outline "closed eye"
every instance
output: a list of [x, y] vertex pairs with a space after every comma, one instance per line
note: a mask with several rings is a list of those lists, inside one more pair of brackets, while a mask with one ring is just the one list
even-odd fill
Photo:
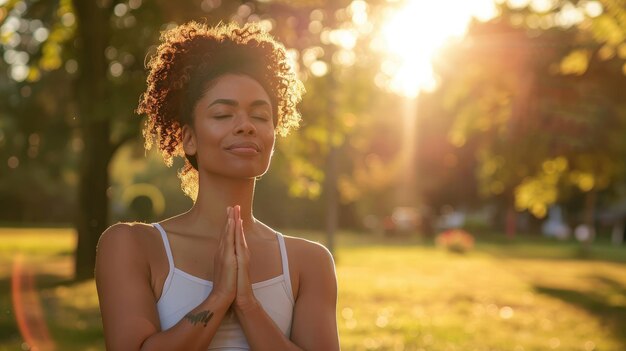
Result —
[[222, 119], [227, 118], [233, 116], [231, 115], [216, 115], [218, 116], [214, 116], [213, 118], [218, 119]]

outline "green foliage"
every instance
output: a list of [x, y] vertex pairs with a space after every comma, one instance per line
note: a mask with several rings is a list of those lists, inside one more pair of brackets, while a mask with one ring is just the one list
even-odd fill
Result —
[[[442, 102], [453, 120], [448, 136], [450, 143], [460, 148], [474, 147], [478, 185], [482, 195], [491, 198], [501, 197], [513, 200], [518, 211], [528, 210], [539, 218], [546, 216], [548, 206], [566, 200], [572, 186], [582, 192], [597, 191], [619, 186], [625, 170], [621, 161], [626, 157], [624, 134], [626, 127], [625, 102], [615, 94], [615, 89], [625, 89], [626, 83], [616, 62], [599, 59], [593, 51], [585, 48], [570, 50], [570, 46], [554, 45], [563, 42], [571, 43], [574, 47], [587, 43], [583, 28], [575, 27], [565, 30], [555, 28], [532, 33], [508, 23], [516, 14], [505, 13], [502, 17], [486, 24], [476, 23], [470, 32], [466, 49], [451, 51], [443, 71]], [[496, 36], [506, 36], [505, 41]]]
[[528, 210], [537, 217], [542, 218], [546, 216], [548, 210], [547, 205], [553, 204], [557, 202], [559, 189], [559, 182], [568, 168], [567, 160], [563, 157], [557, 157], [557, 158], [544, 161], [540, 170], [537, 175], [524, 178], [521, 183], [515, 189], [515, 206], [518, 211]]
[[571, 74], [576, 75], [580, 75], [584, 74], [587, 70], [589, 62], [590, 56], [590, 50], [584, 50], [580, 49], [571, 52], [561, 61], [560, 65], [560, 69], [561, 73], [566, 75]]
[[[314, 199], [321, 195], [328, 151], [331, 144], [328, 131], [331, 122], [334, 130], [332, 146], [341, 150], [342, 168], [340, 172], [344, 179], [352, 178], [352, 160], [359, 161], [363, 157], [354, 157], [349, 153], [360, 152], [354, 146], [366, 147], [358, 133], [371, 126], [372, 115], [365, 113], [376, 100], [377, 90], [371, 83], [375, 71], [370, 59], [353, 62], [337, 61], [336, 52], [346, 56], [362, 55], [368, 51], [366, 36], [359, 39], [361, 43], [351, 51], [341, 47], [341, 43], [328, 40], [328, 33], [337, 30], [351, 30], [352, 23], [349, 13], [345, 8], [351, 2], [271, 3], [247, 3], [243, 5], [250, 12], [243, 17], [238, 4], [230, 2], [218, 6], [202, 4], [200, 12], [198, 3], [182, 2], [174, 6], [149, 2], [110, 2], [102, 5], [102, 16], [108, 16], [110, 27], [103, 31], [108, 41], [103, 54], [108, 66], [103, 84], [107, 97], [106, 104], [87, 100], [79, 94], [72, 94], [73, 81], [84, 74], [87, 67], [82, 67], [76, 22], [91, 23], [90, 19], [80, 19], [70, 0], [42, 3], [34, 1], [21, 2], [18, 11], [14, 9], [16, 2], [6, 3], [3, 8], [5, 16], [38, 24], [48, 35], [41, 41], [32, 41], [30, 46], [24, 44], [35, 35], [29, 28], [12, 34], [21, 38], [20, 50], [28, 50], [30, 57], [27, 64], [29, 73], [25, 79], [13, 79], [8, 89], [15, 98], [40, 110], [33, 114], [65, 124], [67, 131], [72, 131], [71, 141], [56, 151], [67, 162], [66, 179], [76, 179], [76, 155], [90, 148], [83, 131], [92, 118], [105, 118], [111, 121], [110, 140], [111, 155], [127, 140], [139, 137], [140, 120], [132, 114], [145, 83], [144, 62], [156, 43], [160, 30], [174, 24], [201, 17], [211, 23], [228, 19], [242, 22], [255, 17], [275, 23], [273, 32], [291, 49], [295, 49], [309, 93], [302, 106], [306, 126], [299, 135], [278, 144], [279, 150], [289, 159], [287, 175], [282, 179], [289, 179], [290, 195]], [[318, 60], [330, 67], [329, 74], [319, 76], [312, 74], [302, 54], [313, 49], [323, 51]], [[44, 91], [35, 95], [21, 97], [16, 93], [20, 86]], [[315, 19], [322, 25], [321, 30], [311, 31], [306, 24]], [[360, 138], [361, 142], [350, 143], [351, 137]], [[86, 106], [91, 107], [93, 114], [83, 111]], [[14, 66], [7, 65], [7, 72], [11, 72]], [[294, 21], [301, 21], [301, 25], [294, 27]], [[67, 133], [58, 139], [68, 140]], [[354, 200], [354, 196], [347, 195], [343, 198]], [[12, 50], [6, 45], [0, 50]], [[91, 153], [91, 158], [103, 156]], [[59, 95], [59, 89], [68, 93]], [[57, 137], [45, 135], [45, 139]], [[19, 167], [14, 172], [21, 173]]]
[[579, 33], [569, 44], [571, 49], [562, 53], [561, 74], [582, 74], [592, 59], [596, 55], [603, 60], [610, 60], [622, 67], [622, 73], [626, 76], [626, 54], [614, 55], [626, 49], [626, 2], [619, 0], [580, 1], [558, 0], [553, 2], [539, 12], [532, 1], [510, 2], [505, 2], [499, 7], [503, 13], [501, 17], [515, 26], [527, 28], [530, 34], [550, 30], [567, 30], [574, 29]]

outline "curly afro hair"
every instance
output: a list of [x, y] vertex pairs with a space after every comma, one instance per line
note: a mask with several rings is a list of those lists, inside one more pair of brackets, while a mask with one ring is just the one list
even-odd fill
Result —
[[194, 156], [184, 154], [182, 143], [182, 127], [186, 124], [192, 125], [192, 113], [197, 102], [215, 79], [226, 73], [245, 74], [259, 82], [268, 93], [272, 103], [275, 132], [282, 136], [286, 136], [290, 130], [298, 127], [301, 117], [296, 108], [304, 92], [303, 84], [297, 77], [293, 66], [289, 63], [284, 46], [276, 40], [258, 24], [249, 23], [241, 27], [234, 23], [217, 25], [213, 27], [197, 22], [190, 22], [161, 33], [161, 43], [147, 65], [149, 72], [146, 91], [142, 95], [136, 112], [147, 116], [143, 131], [146, 149], [151, 149], [153, 144], [157, 145], [167, 166], [172, 166], [174, 156], [185, 157], [185, 164], [178, 173], [183, 191], [195, 201], [198, 189], [197, 161]]

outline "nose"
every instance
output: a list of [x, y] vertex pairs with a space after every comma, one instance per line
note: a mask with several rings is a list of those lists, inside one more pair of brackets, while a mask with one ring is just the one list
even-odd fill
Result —
[[246, 113], [240, 113], [238, 118], [236, 118], [236, 125], [234, 129], [234, 135], [256, 135], [256, 127], [253, 122], [251, 116]]

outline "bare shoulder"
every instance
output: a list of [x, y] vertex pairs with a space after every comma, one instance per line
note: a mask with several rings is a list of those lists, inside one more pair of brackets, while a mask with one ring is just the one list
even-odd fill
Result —
[[119, 350], [139, 349], [142, 341], [160, 329], [158, 315], [155, 307], [156, 299], [151, 283], [151, 268], [149, 256], [158, 235], [151, 226], [139, 223], [118, 223], [105, 230], [100, 238], [97, 249], [95, 277], [107, 348]]
[[97, 260], [96, 273], [98, 268], [102, 269], [102, 262], [108, 265], [113, 261], [125, 261], [129, 263], [139, 264], [145, 268], [149, 260], [150, 253], [157, 242], [154, 228], [150, 225], [142, 223], [117, 223], [106, 229], [100, 237], [97, 248]]
[[289, 253], [290, 260], [296, 260], [298, 265], [302, 270], [306, 270], [307, 267], [320, 267], [320, 265], [334, 268], [334, 261], [332, 255], [328, 249], [320, 243], [301, 238], [289, 236], [284, 236], [287, 249]]
[[111, 226], [104, 231], [100, 237], [98, 245], [98, 252], [102, 247], [124, 245], [140, 246], [144, 241], [149, 240], [154, 236], [149, 234], [154, 230], [152, 226], [144, 223], [118, 223]]

